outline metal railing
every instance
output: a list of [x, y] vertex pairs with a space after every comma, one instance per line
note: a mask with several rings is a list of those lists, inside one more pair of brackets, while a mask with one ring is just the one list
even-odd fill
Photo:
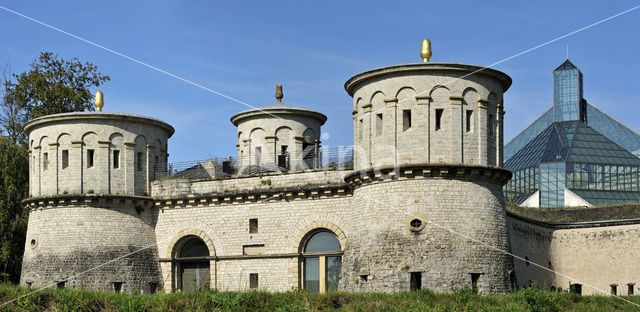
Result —
[[155, 167], [155, 179], [172, 178], [205, 179], [218, 179], [241, 175], [254, 175], [268, 173], [281, 173], [310, 170], [353, 169], [353, 146], [333, 148], [320, 148], [317, 154], [311, 149], [296, 153], [287, 153], [276, 155], [263, 154], [258, 156], [252, 155], [241, 157], [212, 157], [207, 159], [190, 161], [175, 162]]

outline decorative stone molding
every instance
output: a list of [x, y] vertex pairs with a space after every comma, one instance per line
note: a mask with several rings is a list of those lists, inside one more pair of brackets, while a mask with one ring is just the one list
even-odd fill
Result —
[[489, 101], [481, 99], [477, 101], [478, 103], [478, 107], [481, 109], [487, 109], [488, 107]]
[[349, 185], [344, 184], [336, 185], [315, 186], [292, 188], [285, 187], [279, 188], [260, 189], [226, 193], [216, 193], [197, 195], [156, 198], [155, 202], [155, 206], [160, 209], [188, 208], [199, 206], [249, 204], [261, 204], [267, 202], [272, 202], [296, 200], [308, 200], [343, 197], [352, 195], [352, 191]]
[[154, 201], [151, 197], [141, 196], [117, 195], [99, 195], [77, 194], [64, 194], [62, 195], [35, 197], [28, 198], [22, 201], [22, 205], [30, 211], [42, 209], [51, 209], [59, 207], [78, 207], [87, 206], [110, 209], [110, 208], [141, 209], [148, 209], [152, 207]]
[[432, 98], [430, 96], [426, 95], [419, 95], [415, 97], [418, 105], [427, 105], [431, 102]]
[[355, 188], [364, 184], [386, 182], [401, 179], [443, 178], [455, 179], [484, 180], [504, 185], [511, 178], [512, 174], [510, 171], [497, 167], [469, 165], [441, 164], [428, 163], [424, 164], [416, 164], [384, 167], [355, 171], [345, 177], [345, 181]]
[[135, 149], [136, 144], [134, 143], [136, 142], [124, 142], [125, 148], [128, 149]]
[[464, 97], [460, 96], [450, 96], [449, 98], [451, 106], [452, 105], [462, 105], [464, 100]]
[[396, 98], [390, 98], [388, 99], [384, 99], [385, 105], [387, 107], [395, 107], [397, 105], [398, 101], [398, 99]]

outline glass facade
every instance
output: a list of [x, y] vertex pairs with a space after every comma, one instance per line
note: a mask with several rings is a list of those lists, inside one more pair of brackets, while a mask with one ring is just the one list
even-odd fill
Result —
[[566, 196], [578, 196], [592, 205], [617, 204], [640, 201], [640, 135], [623, 125], [594, 106], [582, 99], [582, 73], [568, 60], [554, 71], [554, 105], [505, 146], [504, 167], [513, 172], [513, 177], [504, 188], [506, 199], [520, 205], [537, 192], [538, 196], [533, 202], [538, 202], [540, 207], [564, 206], [567, 201]]
[[582, 91], [582, 73], [568, 59], [554, 71], [554, 122], [563, 121], [584, 120], [580, 118], [583, 114], [581, 108], [582, 100], [583, 96]]

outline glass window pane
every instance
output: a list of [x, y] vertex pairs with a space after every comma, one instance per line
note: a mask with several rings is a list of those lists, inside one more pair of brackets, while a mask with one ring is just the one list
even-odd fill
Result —
[[333, 256], [329, 257], [326, 257], [326, 287], [327, 291], [338, 291], [338, 284], [341, 266], [341, 257], [337, 256]]
[[311, 293], [318, 293], [320, 289], [319, 288], [320, 273], [319, 270], [319, 257], [315, 257], [311, 258], [304, 258], [304, 289]]
[[324, 231], [325, 232], [320, 232], [312, 236], [307, 243], [305, 247], [305, 252], [322, 252], [337, 251], [341, 251], [340, 243], [337, 238], [334, 234], [330, 232]]

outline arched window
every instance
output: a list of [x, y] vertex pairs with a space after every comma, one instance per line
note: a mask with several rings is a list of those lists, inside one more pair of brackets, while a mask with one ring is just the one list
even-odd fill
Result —
[[180, 291], [189, 292], [194, 291], [209, 284], [210, 278], [210, 271], [209, 250], [204, 241], [198, 237], [194, 236], [187, 236], [177, 243], [173, 253], [174, 285], [174, 289]]
[[327, 291], [336, 291], [338, 288], [339, 276], [341, 268], [341, 259], [343, 252], [339, 241], [335, 234], [326, 230], [321, 231], [310, 234], [307, 239], [303, 241], [302, 255], [303, 279], [303, 288], [312, 293], [323, 293]]

